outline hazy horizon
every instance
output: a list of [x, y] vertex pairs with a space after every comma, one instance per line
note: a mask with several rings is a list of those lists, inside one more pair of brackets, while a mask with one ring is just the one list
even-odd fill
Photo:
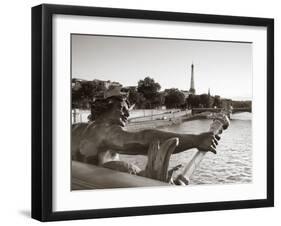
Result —
[[72, 78], [91, 80], [97, 79], [115, 81], [120, 83], [124, 86], [137, 86], [138, 81], [148, 76], [152, 78], [161, 85], [161, 90], [172, 88], [177, 88], [181, 90], [189, 90], [190, 86], [191, 70], [191, 64], [194, 63], [194, 75], [196, 94], [208, 93], [209, 87], [212, 95], [218, 95], [224, 98], [230, 98], [234, 100], [252, 100], [252, 43], [241, 43], [210, 41], [184, 40], [128, 37], [84, 35], [72, 35], [72, 36]]

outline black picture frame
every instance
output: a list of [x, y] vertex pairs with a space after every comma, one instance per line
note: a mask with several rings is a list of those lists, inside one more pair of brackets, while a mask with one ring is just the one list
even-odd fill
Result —
[[[71, 220], [75, 219], [98, 218], [130, 216], [140, 215], [161, 214], [202, 211], [266, 207], [274, 206], [274, 20], [266, 18], [240, 17], [234, 16], [211, 15], [169, 12], [136, 10], [128, 9], [106, 8], [75, 6], [43, 4], [32, 8], [32, 218], [42, 221]], [[56, 212], [52, 211], [52, 187], [53, 183], [52, 178], [52, 100], [53, 96], [52, 91], [52, 19], [55, 14], [105, 17], [170, 21], [174, 21], [217, 24], [238, 25], [257, 26], [266, 27], [267, 31], [267, 143], [267, 198], [265, 199], [203, 203], [189, 204], [177, 204], [154, 206], [84, 210], [79, 210]]]

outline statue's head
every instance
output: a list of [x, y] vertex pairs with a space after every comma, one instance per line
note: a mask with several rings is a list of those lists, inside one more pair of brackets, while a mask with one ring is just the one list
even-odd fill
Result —
[[106, 92], [104, 96], [104, 98], [97, 98], [91, 105], [91, 118], [89, 118], [93, 121], [100, 122], [106, 122], [116, 124], [123, 126], [127, 123], [129, 115], [130, 105], [129, 100], [128, 102], [127, 96], [122, 93], [119, 93], [115, 91], [113, 92]]

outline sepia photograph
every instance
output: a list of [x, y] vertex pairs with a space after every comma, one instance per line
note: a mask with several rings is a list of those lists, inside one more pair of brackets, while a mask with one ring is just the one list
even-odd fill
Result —
[[72, 33], [71, 38], [71, 124], [71, 190], [80, 190], [164, 186], [192, 186], [238, 184], [252, 183], [252, 86], [253, 80], [252, 43], [227, 41], [118, 36]]
[[195, 13], [135, 9], [43, 4], [32, 8], [32, 200], [31, 214], [33, 218], [42, 221], [50, 221], [195, 212], [267, 207], [274, 207], [274, 19], [246, 16]]

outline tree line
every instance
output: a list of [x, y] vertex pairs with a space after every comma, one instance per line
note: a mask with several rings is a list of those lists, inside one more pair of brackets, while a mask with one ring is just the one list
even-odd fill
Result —
[[[121, 91], [128, 93], [128, 98], [131, 104], [135, 104], [135, 109], [153, 109], [160, 108], [164, 106], [168, 109], [175, 108], [182, 108], [184, 109], [189, 108], [202, 107], [207, 108], [214, 107], [221, 108], [225, 99], [221, 99], [219, 95], [213, 96], [207, 94], [195, 95], [185, 95], [183, 92], [176, 88], [165, 89], [164, 91], [160, 91], [162, 86], [151, 77], [146, 77], [143, 79], [139, 80], [137, 86], [127, 87], [122, 87]], [[98, 80], [89, 81], [83, 80], [72, 79], [72, 108], [89, 109], [90, 105], [94, 98], [102, 93], [106, 90], [105, 82]], [[251, 107], [251, 101], [235, 101], [227, 100], [232, 102], [235, 107]], [[111, 81], [106, 81], [109, 83]]]

